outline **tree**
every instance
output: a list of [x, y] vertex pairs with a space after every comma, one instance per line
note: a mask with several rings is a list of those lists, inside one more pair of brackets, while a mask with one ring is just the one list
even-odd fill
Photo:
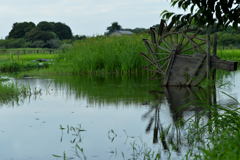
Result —
[[48, 31], [42, 31], [36, 28], [32, 30], [26, 34], [25, 38], [29, 41], [33, 42], [36, 41], [41, 41], [39, 40], [46, 42], [52, 39], [56, 39], [58, 38], [56, 34], [54, 32]]
[[63, 40], [64, 39], [69, 39], [73, 38], [73, 35], [70, 27], [63, 23], [57, 22], [59, 23], [55, 23], [54, 26], [53, 32], [55, 32], [59, 38], [59, 39]]
[[171, 0], [170, 2], [172, 6], [177, 6], [185, 11], [189, 11], [189, 13], [185, 14], [174, 14], [176, 13], [166, 11], [162, 12], [163, 17], [168, 19], [171, 18], [172, 22], [180, 20], [183, 24], [196, 24], [199, 26], [207, 26], [208, 28], [214, 26], [217, 28], [226, 28], [231, 24], [236, 28], [237, 28], [240, 21], [240, 1], [238, 0]]
[[54, 33], [54, 27], [55, 23], [53, 22], [41, 21], [43, 22], [39, 22], [37, 25], [37, 28], [42, 31], [53, 31]]
[[36, 27], [34, 23], [30, 22], [24, 22], [20, 23], [14, 23], [12, 28], [7, 38], [24, 38], [26, 33], [30, 31]]
[[116, 31], [118, 31], [122, 29], [121, 25], [118, 24], [118, 22], [114, 22], [110, 25], [112, 26], [107, 27], [108, 32], [106, 33], [109, 34], [110, 34]]

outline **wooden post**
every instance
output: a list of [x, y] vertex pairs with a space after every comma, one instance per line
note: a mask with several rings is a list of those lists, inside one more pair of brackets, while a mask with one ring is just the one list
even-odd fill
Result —
[[[214, 91], [213, 98], [213, 104], [216, 105], [216, 98], [215, 100], [216, 96], [215, 94], [216, 90], [216, 68], [213, 68], [212, 73], [212, 79], [213, 87], [212, 85], [213, 89], [213, 93]], [[217, 46], [218, 42], [217, 44], [218, 38], [217, 32], [214, 33], [213, 42], [213, 57], [217, 57]], [[211, 66], [212, 68], [212, 64], [211, 62]]]
[[206, 67], [207, 73], [207, 78], [209, 81], [210, 77], [210, 72], [211, 58], [211, 52], [210, 54], [211, 50], [211, 45], [210, 38], [210, 34], [208, 31], [207, 36], [207, 41], [206, 39], [207, 43], [207, 47], [206, 51], [207, 57], [207, 66], [206, 64], [207, 69]]
[[213, 55], [216, 56], [217, 56], [217, 47], [218, 41], [217, 43], [218, 39], [218, 35], [216, 31], [214, 34], [213, 45]]

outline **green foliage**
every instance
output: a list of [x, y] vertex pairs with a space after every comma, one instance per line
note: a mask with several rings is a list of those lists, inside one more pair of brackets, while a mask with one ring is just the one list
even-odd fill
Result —
[[240, 14], [240, 7], [239, 0], [200, 0], [202, 1], [194, 0], [171, 0], [170, 2], [172, 6], [177, 6], [177, 7], [182, 9], [185, 11], [190, 11], [190, 13], [184, 14], [174, 14], [176, 13], [166, 11], [162, 12], [163, 17], [168, 19], [171, 18], [173, 22], [174, 21], [179, 21], [179, 20], [185, 24], [194, 23], [201, 26], [212, 26], [216, 24], [218, 28], [222, 27], [226, 28], [229, 24], [233, 24], [234, 27], [238, 27]]
[[217, 35], [219, 35], [218, 38], [219, 36], [218, 40], [218, 44], [223, 48], [240, 48], [240, 34], [235, 32], [233, 33], [225, 32], [221, 32]]
[[[30, 87], [24, 86], [19, 86], [16, 84], [10, 82], [5, 84], [3, 84], [0, 80], [0, 104], [9, 104], [11, 103], [12, 105], [21, 103], [24, 99], [31, 97], [32, 95], [36, 96], [40, 94], [41, 94], [41, 90], [37, 90], [36, 87], [33, 91]], [[0, 79], [1, 81], [1, 77]]]
[[14, 23], [12, 28], [10, 32], [9, 33], [8, 38], [24, 38], [26, 33], [27, 33], [36, 27], [34, 23], [30, 22], [25, 22], [21, 23]]
[[220, 48], [218, 51], [218, 56], [222, 58], [223, 59], [227, 60], [236, 61], [240, 62], [240, 49], [226, 49], [222, 50]]
[[51, 39], [47, 41], [45, 47], [48, 48], [56, 49], [60, 47], [62, 43], [61, 42], [59, 39]]
[[116, 31], [118, 31], [122, 29], [122, 27], [117, 23], [119, 22], [114, 22], [110, 25], [112, 26], [107, 27], [108, 32], [106, 34], [108, 35]]
[[39, 22], [37, 25], [37, 28], [42, 31], [53, 31], [54, 29], [54, 23], [53, 22], [41, 21], [43, 22]]
[[26, 34], [25, 38], [27, 39], [25, 40], [32, 41], [36, 41], [40, 40], [46, 42], [49, 40], [54, 39], [58, 38], [57, 37], [57, 36], [54, 32], [48, 31], [42, 31], [38, 29], [34, 29], [32, 30]]
[[[119, 77], [109, 76], [59, 76], [54, 79], [54, 84], [59, 88], [66, 88], [67, 92], [73, 94], [77, 98], [81, 99], [83, 97], [87, 97], [88, 102], [91, 104], [97, 104], [95, 103], [104, 104], [118, 104], [122, 103], [126, 104], [135, 103], [141, 104], [142, 103], [147, 102], [152, 99], [151, 95], [146, 91], [158, 89], [159, 85], [159, 81], [151, 81], [145, 76], [130, 76], [132, 77], [126, 76]], [[114, 86], [119, 86], [117, 90]]]
[[10, 62], [6, 63], [4, 63], [0, 64], [0, 72], [5, 73], [13, 73], [22, 71], [26, 71], [30, 70], [35, 69], [45, 68], [49, 66], [47, 63], [40, 64], [38, 63], [29, 62], [27, 63], [28, 62], [24, 63], [12, 62], [8, 63]]
[[64, 72], [76, 74], [87, 73], [93, 74], [98, 73], [116, 73], [114, 74], [139, 73], [144, 72], [143, 68], [146, 63], [143, 57], [139, 55], [140, 52], [144, 52], [145, 50], [142, 40], [147, 35], [134, 35], [132, 36], [110, 37], [106, 37], [100, 36], [102, 37], [89, 38], [85, 40], [81, 41], [76, 41], [73, 46], [73, 47], [65, 51], [65, 54], [61, 54], [58, 62], [56, 62], [53, 69], [55, 72], [64, 73]]
[[54, 24], [54, 28], [53, 32], [57, 34], [58, 38], [62, 40], [65, 39], [71, 39], [73, 37], [72, 32], [70, 28], [70, 27], [65, 24], [59, 22]]
[[76, 35], [72, 38], [75, 40], [83, 40], [87, 38], [87, 36], [83, 35]]
[[29, 45], [28, 44], [25, 39], [21, 38], [17, 39], [12, 39], [0, 40], [0, 48], [25, 48]]
[[29, 44], [29, 47], [32, 48], [44, 48], [45, 44], [45, 42], [41, 40], [37, 40]]
[[[67, 39], [72, 39], [73, 37], [72, 32], [70, 27], [63, 23], [57, 22], [59, 23], [42, 21], [37, 26], [33, 23], [31, 22], [15, 23], [13, 26], [12, 30], [9, 32], [8, 39], [5, 44], [1, 44], [1, 41], [0, 43], [0, 47], [3, 48], [23, 48], [27, 47], [38, 48], [59, 48], [61, 44], [61, 43], [58, 39], [62, 40]], [[22, 41], [20, 41], [14, 40], [17, 38], [20, 40], [20, 37]], [[24, 46], [23, 44], [22, 40], [23, 42], [24, 40]]]
[[8, 55], [4, 54], [0, 55], [0, 72], [5, 73], [11, 73], [18, 72], [27, 71], [35, 69], [45, 68], [49, 67], [49, 66], [48, 62], [44, 62], [38, 63], [40, 62], [35, 62], [35, 60], [40, 59], [53, 59], [57, 56], [53, 54], [42, 54], [38, 53], [40, 54], [32, 54], [14, 55], [12, 54]]
[[234, 130], [226, 130], [228, 131], [224, 131], [220, 134], [221, 136], [222, 137], [217, 136], [216, 138], [212, 139], [213, 143], [213, 148], [207, 148], [203, 149], [203, 156], [205, 160], [239, 160], [240, 158], [240, 148], [239, 150], [240, 142], [240, 134], [239, 130], [235, 133], [234, 134]]

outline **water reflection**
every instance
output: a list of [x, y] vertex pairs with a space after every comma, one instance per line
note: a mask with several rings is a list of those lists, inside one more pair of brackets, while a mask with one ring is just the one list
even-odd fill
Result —
[[[213, 104], [213, 102], [208, 100], [210, 100], [214, 94], [211, 94], [208, 89], [198, 88], [197, 87], [191, 88], [185, 87], [187, 88], [168, 87], [158, 91], [150, 91], [150, 94], [153, 95], [154, 99], [151, 104], [148, 111], [142, 115], [142, 118], [148, 122], [145, 132], [148, 133], [152, 132], [153, 136], [153, 141], [152, 139], [153, 144], [160, 144], [162, 149], [168, 152], [185, 153], [187, 152], [187, 149], [181, 148], [184, 146], [192, 146], [191, 141], [189, 145], [186, 137], [186, 133], [188, 128], [188, 118], [193, 117], [199, 120], [198, 118], [202, 118], [209, 119], [208, 114], [203, 114], [203, 111], [207, 109], [203, 106], [209, 106]], [[166, 123], [165, 119], [162, 114], [164, 106], [165, 107], [169, 108], [169, 116], [168, 114], [170, 120]], [[215, 91], [216, 90], [210, 90]]]
[[[0, 152], [4, 159], [32, 159], [36, 160], [47, 159], [53, 154], [64, 156], [73, 157], [76, 153], [72, 153], [73, 149], [77, 146], [79, 155], [84, 151], [82, 156], [91, 159], [122, 159], [122, 153], [124, 153], [125, 159], [132, 157], [133, 153], [143, 156], [145, 148], [140, 148], [146, 144], [155, 153], [161, 155], [161, 159], [167, 159], [169, 155], [165, 152], [171, 152], [172, 159], [182, 159], [190, 147], [194, 146], [192, 139], [197, 138], [193, 134], [189, 134], [189, 125], [191, 122], [201, 121], [206, 124], [209, 119], [212, 119], [215, 113], [208, 113], [204, 107], [205, 104], [214, 105], [216, 101], [220, 103], [219, 99], [228, 100], [226, 95], [225, 97], [219, 92], [219, 88], [215, 89], [189, 88], [160, 88], [158, 82], [150, 81], [145, 78], [132, 78], [123, 79], [114, 78], [72, 77], [61, 78], [16, 80], [20, 83], [29, 84], [31, 88], [37, 88], [42, 90], [42, 96], [34, 100], [30, 100], [11, 110], [7, 108], [0, 108], [0, 120], [1, 130], [4, 130], [4, 134], [0, 132], [0, 141], [6, 150]], [[238, 93], [238, 87], [234, 86], [230, 91], [226, 90], [227, 93], [235, 92]], [[78, 132], [75, 124], [80, 124], [85, 131]], [[29, 153], [33, 146], [35, 146], [35, 150]], [[29, 154], [33, 158], [24, 158]], [[114, 152], [114, 158], [108, 158], [113, 154]], [[61, 130], [59, 132], [59, 125], [62, 125]], [[128, 142], [126, 142], [126, 134], [128, 138]], [[65, 133], [68, 131], [69, 127], [69, 134]], [[136, 139], [142, 140], [137, 142]], [[213, 93], [217, 90], [217, 94]], [[132, 140], [130, 145], [129, 140]]]
[[58, 77], [54, 79], [54, 84], [56, 88], [61, 88], [67, 91], [67, 94], [74, 95], [76, 99], [87, 98], [88, 104], [94, 104], [103, 106], [108, 104], [112, 104], [116, 105], [121, 103], [126, 104], [147, 103], [151, 98], [147, 91], [155, 89], [160, 88], [160, 83], [157, 81], [151, 81], [145, 77], [90, 77], [62, 77], [58, 78]]

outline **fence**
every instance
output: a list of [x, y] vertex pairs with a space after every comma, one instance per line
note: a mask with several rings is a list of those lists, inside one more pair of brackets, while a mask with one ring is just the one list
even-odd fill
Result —
[[0, 49], [0, 54], [34, 54], [43, 53], [47, 53], [52, 54], [60, 51], [62, 50], [52, 49]]

